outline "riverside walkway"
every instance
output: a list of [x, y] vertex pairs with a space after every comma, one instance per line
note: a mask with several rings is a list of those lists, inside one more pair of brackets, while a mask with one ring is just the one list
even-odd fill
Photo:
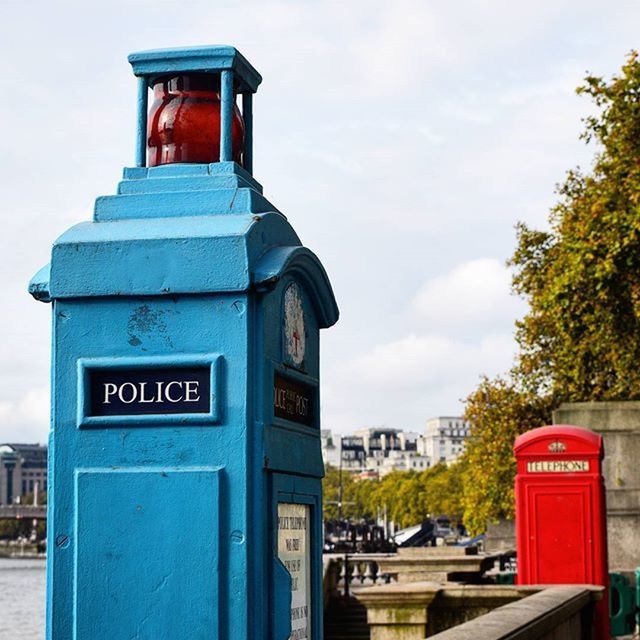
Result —
[[348, 556], [326, 556], [324, 562], [325, 640], [421, 640], [425, 638], [467, 640], [582, 640], [588, 637], [595, 605], [603, 596], [603, 588], [588, 585], [546, 586], [537, 585], [519, 586], [486, 583], [485, 568], [502, 561], [498, 555], [450, 547], [413, 549], [397, 554], [356, 554]]

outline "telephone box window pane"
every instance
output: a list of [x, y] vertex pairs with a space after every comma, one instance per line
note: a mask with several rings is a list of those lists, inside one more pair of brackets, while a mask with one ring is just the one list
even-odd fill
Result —
[[310, 507], [306, 505], [287, 503], [278, 503], [278, 556], [292, 577], [291, 626], [292, 631], [289, 640], [310, 640], [311, 592], [310, 522]]

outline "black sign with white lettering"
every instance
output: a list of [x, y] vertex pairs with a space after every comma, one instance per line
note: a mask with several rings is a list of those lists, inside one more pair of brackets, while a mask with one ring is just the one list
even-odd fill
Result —
[[114, 369], [89, 369], [90, 416], [203, 413], [207, 414], [211, 411], [210, 367], [205, 366], [185, 367]]
[[274, 413], [276, 417], [282, 418], [308, 426], [314, 426], [315, 422], [315, 388], [312, 386], [282, 375], [277, 373], [274, 376]]

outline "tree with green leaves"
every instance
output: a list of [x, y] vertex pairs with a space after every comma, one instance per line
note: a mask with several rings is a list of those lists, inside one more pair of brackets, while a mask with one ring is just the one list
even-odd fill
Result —
[[560, 200], [550, 214], [551, 231], [533, 231], [523, 224], [518, 225], [518, 245], [510, 264], [515, 268], [514, 289], [528, 301], [530, 310], [518, 326], [519, 361], [518, 374], [532, 383], [537, 391], [551, 394], [560, 401], [640, 399], [640, 265], [640, 63], [635, 51], [628, 58], [620, 74], [609, 81], [589, 75], [577, 93], [592, 97], [598, 112], [586, 119], [583, 140], [598, 147], [590, 173], [572, 170], [559, 188]]
[[[462, 510], [461, 495], [462, 484], [461, 465], [448, 466], [441, 463], [419, 473], [415, 471], [394, 471], [377, 480], [373, 479], [355, 480], [352, 474], [347, 471], [342, 470], [342, 517], [356, 521], [372, 520], [386, 511], [388, 518], [402, 528], [418, 524], [431, 516], [446, 514], [455, 520], [460, 520]], [[327, 465], [323, 482], [324, 517], [328, 520], [338, 518], [340, 471]]]
[[564, 401], [640, 399], [640, 253], [640, 63], [636, 52], [630, 53], [620, 73], [609, 80], [589, 75], [576, 92], [591, 98], [597, 111], [585, 120], [584, 141], [597, 147], [591, 171], [571, 170], [558, 188], [559, 201], [550, 213], [550, 231], [537, 231], [524, 224], [517, 224], [517, 247], [510, 263], [514, 269], [513, 290], [527, 300], [530, 310], [517, 325], [518, 357], [508, 379], [483, 380], [477, 390], [468, 397], [465, 416], [473, 424], [471, 441], [465, 454], [464, 495], [464, 518], [473, 531], [483, 530], [487, 520], [513, 515], [513, 481], [516, 467], [512, 451], [513, 441], [520, 432], [549, 423], [551, 409]]
[[532, 392], [516, 388], [513, 382], [498, 378], [494, 380], [484, 379], [474, 393], [467, 398], [465, 417], [473, 425], [462, 460], [462, 501], [463, 521], [472, 534], [482, 533], [486, 528], [487, 522], [501, 517], [514, 518], [514, 491], [515, 463], [513, 448], [515, 437], [531, 429], [550, 423], [551, 405], [549, 396], [541, 397]]

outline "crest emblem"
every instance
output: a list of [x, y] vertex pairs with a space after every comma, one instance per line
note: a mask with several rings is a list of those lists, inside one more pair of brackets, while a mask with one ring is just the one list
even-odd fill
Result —
[[548, 446], [548, 450], [552, 453], [561, 453], [566, 451], [566, 445], [562, 442], [558, 440], [557, 441], [551, 442]]

